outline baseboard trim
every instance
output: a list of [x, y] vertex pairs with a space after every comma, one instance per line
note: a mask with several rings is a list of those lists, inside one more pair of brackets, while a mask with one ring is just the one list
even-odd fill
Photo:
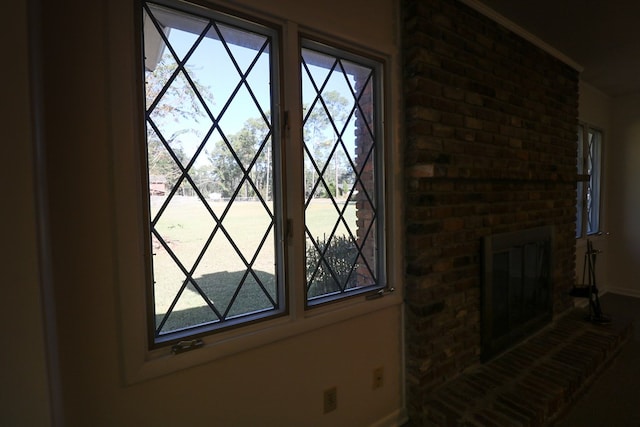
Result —
[[624, 296], [634, 297], [636, 298], [640, 298], [640, 290], [636, 289], [625, 288], [619, 287], [614, 287], [608, 286], [606, 292], [607, 293], [616, 294]]
[[401, 409], [396, 410], [385, 417], [373, 423], [368, 427], [399, 427], [403, 425], [408, 421], [408, 417], [405, 409], [401, 408]]

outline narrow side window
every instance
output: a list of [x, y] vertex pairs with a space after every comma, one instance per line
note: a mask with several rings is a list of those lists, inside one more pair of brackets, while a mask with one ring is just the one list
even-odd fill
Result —
[[303, 109], [304, 168], [306, 259], [306, 303], [308, 307], [385, 286], [384, 250], [383, 141], [382, 116], [382, 63], [377, 61], [303, 38], [301, 58]]
[[578, 144], [577, 167], [578, 171], [577, 200], [576, 239], [590, 235], [596, 234], [600, 232], [600, 208], [601, 192], [602, 160], [602, 133], [585, 125], [578, 126]]

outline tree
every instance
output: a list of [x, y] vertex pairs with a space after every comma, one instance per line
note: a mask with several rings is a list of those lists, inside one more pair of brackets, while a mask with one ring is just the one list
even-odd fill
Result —
[[[169, 86], [165, 88], [177, 69], [177, 64], [170, 53], [165, 52], [155, 69], [146, 73], [147, 142], [147, 156], [149, 175], [165, 178], [169, 188], [173, 187], [181, 174], [180, 169], [163, 143], [151, 124], [155, 125], [177, 159], [184, 167], [191, 160], [185, 152], [180, 139], [182, 135], [194, 131], [194, 127], [187, 124], [191, 122], [199, 123], [206, 116], [206, 112], [200, 100], [187, 79], [183, 71], [179, 71]], [[207, 102], [212, 102], [213, 98], [210, 89], [192, 78], [196, 89]]]
[[212, 179], [212, 168], [210, 164], [204, 164], [204, 165], [193, 167], [190, 172], [190, 175], [193, 180], [195, 184], [204, 196], [206, 197], [212, 193], [216, 192], [215, 184]]
[[[339, 133], [343, 131], [348, 115], [348, 100], [335, 90], [324, 93], [322, 97], [326, 109], [319, 100], [307, 117], [304, 126], [304, 135], [305, 143], [319, 170], [323, 169], [336, 143]], [[330, 191], [334, 196], [338, 196], [340, 176], [344, 175], [344, 167], [347, 163], [342, 150], [338, 149], [333, 156], [333, 174], [329, 176], [330, 168], [326, 168], [324, 177]], [[316, 182], [316, 170], [308, 157], [305, 161], [305, 193], [309, 194]], [[314, 196], [327, 197], [326, 188], [320, 184], [316, 189]]]
[[[177, 119], [178, 117], [189, 118], [196, 118], [205, 114], [204, 108], [198, 97], [185, 76], [184, 71], [178, 72], [171, 84], [163, 95], [162, 100], [156, 100], [169, 80], [174, 74], [178, 66], [173, 57], [170, 53], [165, 52], [154, 70], [146, 72], [146, 104], [148, 109], [154, 102], [159, 101], [154, 109], [154, 113], [161, 117]], [[213, 98], [210, 88], [201, 84], [198, 80], [193, 78], [193, 73], [188, 73], [197, 90], [205, 101], [212, 102]], [[186, 65], [187, 73], [190, 68]]]
[[[171, 156], [158, 137], [148, 137], [147, 142], [147, 157], [149, 168], [149, 175], [165, 178], [168, 184], [172, 187], [179, 177], [181, 173], [179, 168]], [[187, 157], [182, 147], [177, 147], [172, 150], [177, 158], [183, 163]], [[173, 138], [168, 141], [171, 146]]]
[[[227, 137], [232, 152], [223, 139], [216, 142], [213, 149], [207, 154], [211, 165], [212, 181], [217, 191], [221, 193], [223, 197], [231, 197], [240, 184], [243, 177], [243, 169], [248, 170], [251, 180], [261, 193], [263, 198], [270, 198], [271, 162], [271, 149], [270, 140], [264, 141], [269, 132], [268, 124], [261, 118], [249, 118], [243, 125], [240, 131]], [[251, 198], [256, 196], [255, 191], [249, 183], [245, 181], [240, 197]], [[259, 150], [261, 154], [253, 166], [249, 168]]]

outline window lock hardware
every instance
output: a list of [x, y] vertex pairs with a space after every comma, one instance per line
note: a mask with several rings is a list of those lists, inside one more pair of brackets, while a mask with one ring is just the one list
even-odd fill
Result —
[[395, 291], [395, 287], [389, 287], [387, 288], [383, 288], [372, 294], [367, 295], [365, 299], [370, 300], [381, 298], [386, 294], [387, 294], [391, 293]]
[[200, 348], [204, 346], [204, 342], [200, 339], [192, 339], [194, 340], [181, 341], [171, 347], [172, 353], [174, 354], [178, 354], [193, 350]]

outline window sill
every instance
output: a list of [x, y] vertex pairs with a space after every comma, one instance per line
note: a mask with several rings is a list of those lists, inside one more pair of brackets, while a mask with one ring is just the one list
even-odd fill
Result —
[[[198, 349], [178, 354], [173, 354], [170, 346], [150, 351], [142, 348], [135, 352], [136, 356], [125, 357], [125, 381], [128, 386], [149, 380], [184, 369], [207, 363], [243, 352], [257, 349], [263, 346], [304, 334], [358, 317], [367, 315], [401, 305], [402, 301], [401, 292], [396, 291], [381, 298], [367, 301], [364, 295], [355, 299], [304, 312], [298, 319], [291, 315], [244, 327], [240, 330], [228, 331], [202, 338], [204, 345]], [[138, 344], [147, 342], [141, 339]]]

